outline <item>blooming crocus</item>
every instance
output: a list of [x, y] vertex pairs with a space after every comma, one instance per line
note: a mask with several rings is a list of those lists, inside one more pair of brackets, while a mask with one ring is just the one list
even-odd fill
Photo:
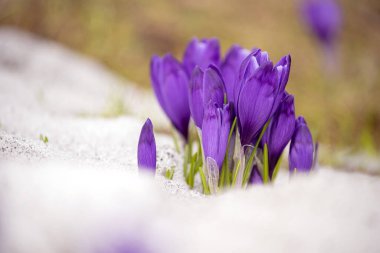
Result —
[[321, 43], [325, 45], [331, 45], [337, 36], [341, 26], [341, 14], [340, 9], [337, 3], [333, 0], [305, 0], [305, 1], [302, 7], [302, 11], [303, 17], [305, 21], [311, 30]]
[[241, 47], [237, 45], [233, 45], [229, 50], [225, 57], [225, 58], [221, 65], [221, 71], [225, 84], [227, 96], [228, 101], [233, 103], [234, 101], [234, 90], [235, 84], [238, 80], [239, 73], [240, 67], [243, 61], [251, 52], [248, 50]]
[[295, 128], [294, 100], [293, 96], [288, 94], [284, 94], [284, 97], [277, 111], [274, 115], [266, 131], [263, 136], [262, 142], [267, 145], [268, 149], [269, 165], [269, 176], [272, 177], [275, 167], [284, 149], [291, 139]]
[[189, 43], [185, 51], [183, 58], [183, 64], [185, 69], [189, 76], [191, 75], [195, 66], [199, 66], [203, 70], [211, 64], [218, 66], [220, 59], [220, 47], [219, 42], [216, 38], [198, 40], [197, 38], [193, 38]]
[[207, 106], [211, 101], [219, 106], [217, 107], [222, 107], [224, 102], [224, 83], [220, 73], [218, 69], [214, 65], [210, 65], [204, 72], [200, 67], [196, 66], [193, 72], [189, 85], [189, 105], [192, 117], [196, 126], [201, 129], [204, 116], [204, 111]]
[[279, 87], [277, 83], [278, 75], [277, 71], [271, 62], [267, 62], [258, 68], [253, 76], [245, 82], [242, 85], [239, 97], [237, 103], [237, 107], [238, 123], [240, 134], [241, 143], [243, 146], [251, 143], [256, 136], [260, 133], [260, 131], [271, 116], [276, 99], [279, 92]]
[[[234, 89], [234, 101], [235, 111], [237, 114], [238, 106], [237, 104], [243, 85], [255, 75], [260, 66], [263, 66], [271, 62], [268, 53], [259, 49], [253, 49], [251, 53], [245, 58], [241, 64], [239, 72], [239, 77], [235, 84]], [[280, 61], [273, 67], [277, 72], [277, 77], [276, 84], [277, 90], [271, 112], [270, 117], [274, 114], [278, 107], [284, 92], [285, 92], [285, 88], [289, 78], [291, 63], [291, 59], [290, 55], [287, 55], [280, 59]]]
[[168, 54], [163, 57], [152, 56], [150, 68], [152, 85], [156, 96], [162, 108], [171, 121], [173, 125], [187, 141], [188, 131], [188, 126], [190, 117], [190, 113], [188, 99], [188, 86], [189, 78], [182, 66], [171, 54]]
[[303, 172], [307, 172], [311, 170], [313, 163], [313, 152], [314, 150], [312, 136], [310, 132], [306, 122], [303, 117], [299, 116], [297, 120], [294, 132], [292, 137], [291, 142], [289, 153], [289, 168], [292, 173], [295, 170]]
[[153, 131], [153, 126], [151, 120], [148, 118], [144, 124], [141, 130], [141, 131], [138, 144], [138, 160], [138, 168], [141, 170], [155, 171], [156, 169], [156, 146], [155, 139]]
[[209, 158], [214, 159], [219, 169], [221, 168], [226, 151], [228, 142], [228, 137], [230, 130], [231, 123], [230, 108], [229, 104], [225, 105], [221, 108], [216, 105], [217, 104], [210, 102], [206, 109], [203, 121], [202, 136], [202, 143], [205, 159], [206, 160]]

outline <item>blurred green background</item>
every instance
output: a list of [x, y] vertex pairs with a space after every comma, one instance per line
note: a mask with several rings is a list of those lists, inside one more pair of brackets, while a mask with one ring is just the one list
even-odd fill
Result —
[[305, 116], [314, 134], [319, 140], [336, 148], [347, 147], [355, 151], [364, 151], [374, 155], [380, 148], [380, 24], [380, 0], [350, 0], [340, 1], [343, 14], [343, 27], [337, 46], [336, 65], [333, 71], [326, 68], [322, 50], [301, 21], [298, 1], [260, 0], [177, 0], [157, 1], [137, 0], [0, 0], [0, 25], [13, 25], [47, 38], [61, 42], [69, 47], [99, 60], [111, 69], [144, 88], [150, 88], [149, 71], [149, 62], [152, 54], [163, 54], [170, 51], [180, 58], [189, 39], [193, 37], [219, 37], [224, 52], [235, 42], [247, 48], [259, 47], [269, 52], [273, 62], [289, 52], [292, 56], [292, 68], [288, 91], [295, 95], [296, 103], [296, 114]]

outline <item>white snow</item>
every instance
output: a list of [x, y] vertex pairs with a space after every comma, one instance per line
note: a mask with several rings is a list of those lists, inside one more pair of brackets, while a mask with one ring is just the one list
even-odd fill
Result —
[[[195, 191], [190, 191], [181, 177], [181, 157], [175, 152], [171, 137], [156, 134], [158, 153], [158, 171], [156, 177], [137, 173], [136, 150], [139, 133], [145, 117], [150, 116], [156, 128], [167, 127], [168, 123], [150, 92], [142, 91], [120, 79], [93, 60], [78, 55], [59, 45], [10, 28], [0, 28], [0, 253], [27, 252], [190, 252], [380, 252], [380, 178], [358, 173], [350, 173], [323, 167], [309, 175], [298, 175], [289, 179], [283, 172], [275, 185], [253, 187], [246, 190], [235, 190], [213, 197], [206, 197]], [[115, 98], [130, 116], [102, 117], [114, 102]], [[173, 181], [165, 180], [161, 175], [166, 167], [176, 166], [177, 170]], [[47, 143], [42, 142], [39, 138], [40, 134], [49, 138]]]

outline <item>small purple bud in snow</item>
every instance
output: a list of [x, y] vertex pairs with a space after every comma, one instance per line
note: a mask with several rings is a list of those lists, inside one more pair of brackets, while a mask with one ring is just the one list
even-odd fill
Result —
[[221, 108], [216, 105], [217, 104], [210, 102], [206, 109], [203, 121], [202, 136], [202, 143], [205, 159], [205, 160], [209, 157], [214, 159], [220, 170], [223, 162], [227, 147], [228, 141], [228, 136], [230, 131], [231, 121], [230, 112], [230, 108], [229, 104], [225, 105]]
[[310, 171], [312, 167], [313, 163], [313, 153], [314, 149], [312, 136], [310, 132], [306, 122], [303, 117], [299, 116], [297, 120], [295, 129], [292, 137], [291, 142], [289, 153], [289, 169], [292, 173], [296, 168], [297, 172], [306, 172]]
[[229, 50], [225, 57], [225, 58], [221, 65], [221, 70], [225, 84], [228, 102], [234, 102], [234, 89], [235, 85], [238, 80], [239, 73], [240, 67], [243, 61], [251, 52], [248, 50], [241, 47], [237, 45], [233, 45]]
[[155, 139], [153, 131], [153, 126], [151, 120], [148, 118], [142, 128], [141, 131], [138, 144], [138, 168], [141, 170], [147, 170], [155, 172], [156, 168], [156, 146]]
[[215, 38], [198, 40], [197, 38], [193, 38], [189, 43], [185, 51], [183, 58], [183, 64], [186, 71], [189, 76], [191, 75], [195, 67], [198, 66], [203, 70], [211, 64], [215, 64], [213, 65], [219, 66], [220, 58], [220, 48], [219, 41]]
[[171, 55], [167, 53], [164, 57], [152, 56], [150, 68], [152, 85], [156, 96], [162, 108], [171, 121], [173, 125], [187, 141], [188, 133], [188, 129], [190, 114], [188, 99], [188, 82], [189, 80], [187, 75], [181, 64]]
[[192, 117], [196, 126], [202, 129], [202, 124], [204, 116], [204, 111], [208, 104], [212, 101], [212, 103], [216, 103], [218, 107], [222, 107], [224, 100], [224, 83], [221, 75], [217, 67], [211, 65], [203, 71], [200, 67], [196, 66], [193, 72], [189, 85], [189, 105]]
[[337, 36], [341, 27], [341, 11], [339, 5], [333, 0], [305, 0], [302, 7], [302, 11], [303, 17], [310, 29], [322, 44], [329, 45], [333, 43]]
[[293, 96], [288, 94], [284, 94], [283, 99], [277, 111], [274, 115], [266, 131], [263, 136], [262, 142], [267, 144], [268, 148], [269, 166], [269, 176], [272, 177], [275, 167], [284, 149], [291, 139], [295, 128], [295, 123], [294, 100]]

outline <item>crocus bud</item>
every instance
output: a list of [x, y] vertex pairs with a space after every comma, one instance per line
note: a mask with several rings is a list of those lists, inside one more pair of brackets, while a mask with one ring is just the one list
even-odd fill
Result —
[[290, 173], [297, 169], [297, 172], [307, 172], [311, 170], [313, 163], [313, 152], [314, 150], [312, 136], [310, 132], [306, 122], [303, 117], [298, 117], [293, 135], [291, 141], [289, 153], [289, 167]]
[[217, 104], [218, 107], [222, 107], [224, 102], [224, 83], [221, 75], [216, 67], [211, 65], [203, 71], [200, 67], [196, 66], [193, 72], [189, 85], [189, 105], [192, 117], [197, 127], [202, 128], [202, 124], [204, 116], [204, 111], [207, 106], [210, 102]]
[[249, 179], [249, 184], [261, 184], [263, 183], [263, 179], [259, 170], [257, 166], [258, 165], [253, 165], [252, 171]]
[[221, 65], [221, 70], [223, 78], [225, 82], [225, 84], [227, 96], [228, 101], [233, 103], [234, 101], [234, 89], [235, 85], [238, 80], [238, 78], [240, 67], [243, 61], [251, 52], [248, 50], [241, 47], [237, 45], [233, 45], [229, 50], [224, 60]]
[[190, 117], [190, 113], [188, 99], [188, 83], [189, 79], [182, 66], [172, 55], [168, 54], [161, 58], [157, 56], [152, 57], [150, 68], [152, 85], [156, 96], [162, 108], [171, 121], [173, 126], [179, 131], [186, 140], [188, 135], [188, 126]]
[[193, 38], [189, 43], [185, 51], [183, 58], [183, 64], [185, 69], [189, 76], [191, 75], [195, 67], [195, 66], [199, 66], [203, 70], [209, 66], [210, 64], [219, 65], [220, 57], [220, 47], [219, 42], [216, 38], [198, 40], [197, 38]]
[[295, 123], [294, 100], [293, 96], [288, 94], [284, 94], [283, 99], [277, 111], [274, 115], [266, 131], [263, 136], [262, 142], [267, 145], [268, 149], [269, 165], [269, 175], [272, 179], [273, 172], [276, 165], [284, 149], [291, 139], [295, 128]]
[[341, 26], [341, 14], [340, 9], [337, 3], [333, 0], [305, 0], [302, 7], [302, 11], [303, 17], [306, 23], [310, 28], [310, 29], [320, 42], [325, 45], [330, 45], [333, 43], [337, 36]]
[[221, 108], [216, 105], [217, 104], [210, 102], [206, 109], [203, 121], [202, 136], [202, 143], [205, 159], [212, 158], [216, 163], [220, 170], [223, 162], [227, 147], [228, 141], [228, 136], [230, 131], [231, 121], [230, 112], [230, 108], [229, 104], [225, 105]]
[[252, 77], [242, 84], [240, 94], [237, 103], [237, 108], [238, 124], [240, 133], [241, 143], [243, 146], [251, 143], [255, 137], [259, 134], [262, 128], [268, 120], [272, 113], [274, 103], [279, 91], [277, 71], [273, 66], [271, 62], [266, 62], [256, 70]]
[[141, 130], [141, 131], [138, 144], [138, 168], [141, 170], [146, 170], [155, 172], [156, 168], [156, 146], [155, 139], [153, 131], [153, 126], [151, 120], [148, 118], [144, 124]]

